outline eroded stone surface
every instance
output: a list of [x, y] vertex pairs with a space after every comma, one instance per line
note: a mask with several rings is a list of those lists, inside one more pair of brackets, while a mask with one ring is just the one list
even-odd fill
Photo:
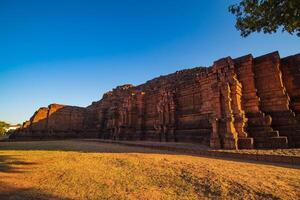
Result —
[[282, 148], [290, 146], [300, 146], [300, 54], [281, 59], [277, 51], [269, 54], [255, 58], [249, 55], [234, 59], [228, 57], [215, 61], [212, 67], [200, 67], [178, 71], [172, 74], [155, 78], [141, 85], [135, 86], [129, 84], [120, 86], [104, 94], [102, 99], [85, 108], [52, 104], [45, 108], [40, 108], [29, 121], [25, 122], [20, 130], [14, 136], [42, 137], [47, 136], [75, 136], [98, 137], [106, 139], [127, 140], [173, 141], [203, 143], [216, 148], [232, 149], [245, 148]]

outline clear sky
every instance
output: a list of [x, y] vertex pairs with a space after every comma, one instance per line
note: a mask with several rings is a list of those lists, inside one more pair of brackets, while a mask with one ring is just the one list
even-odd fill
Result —
[[237, 57], [250, 53], [257, 56], [277, 50], [282, 57], [294, 54], [300, 53], [300, 38], [281, 32], [273, 35], [253, 34], [247, 38], [242, 38], [234, 27], [235, 19], [228, 11], [228, 6], [237, 1], [225, 0], [100, 0], [94, 1], [84, 0], [80, 1], [72, 0], [35, 0], [0, 0], [0, 119], [13, 123], [18, 123], [30, 118], [36, 109], [54, 102], [71, 105], [86, 106], [100, 99], [103, 93], [121, 84], [130, 83], [136, 85], [160, 75], [171, 73], [177, 70], [199, 66], [210, 66], [214, 60], [227, 56]]

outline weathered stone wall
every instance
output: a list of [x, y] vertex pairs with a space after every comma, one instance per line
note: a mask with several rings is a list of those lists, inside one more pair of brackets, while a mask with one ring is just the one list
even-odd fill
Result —
[[111, 91], [106, 93], [100, 101], [94, 102], [86, 108], [73, 107], [54, 104], [46, 108], [40, 108], [29, 122], [24, 123], [22, 131], [32, 136], [37, 133], [42, 133], [48, 135], [61, 132], [66, 133], [70, 132], [107, 139], [126, 140], [145, 140], [166, 141], [193, 142], [206, 144], [216, 148], [234, 149], [239, 148], [280, 148], [300, 146], [300, 54], [280, 59], [278, 52], [254, 58], [250, 55], [234, 59], [228, 57], [215, 61], [212, 67], [200, 67], [178, 71], [172, 74], [156, 78], [138, 86], [128, 85], [119, 86]]
[[85, 130], [84, 123], [85, 117], [86, 119], [87, 112], [86, 108], [56, 104], [51, 104], [47, 107], [43, 107], [39, 109], [34, 114], [29, 121], [24, 122], [22, 127], [15, 136], [34, 138], [61, 137], [63, 138], [66, 137], [75, 137], [79, 136]]
[[300, 115], [300, 54], [296, 55], [287, 57], [282, 59], [281, 62], [282, 76], [284, 84], [288, 93], [290, 97], [290, 108], [295, 112]]

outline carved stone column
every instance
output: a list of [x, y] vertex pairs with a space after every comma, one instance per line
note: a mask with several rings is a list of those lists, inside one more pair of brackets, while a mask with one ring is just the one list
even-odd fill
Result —
[[236, 149], [238, 148], [237, 141], [238, 137], [234, 124], [234, 119], [232, 110], [231, 105], [231, 92], [229, 83], [224, 83], [221, 88], [221, 92], [224, 99], [224, 105], [222, 105], [224, 109], [225, 119], [224, 118], [221, 120], [225, 120], [226, 126], [226, 130], [225, 134], [223, 138], [223, 144], [225, 149]]
[[221, 118], [221, 98], [219, 89], [218, 85], [216, 81], [217, 80], [216, 76], [211, 74], [209, 77], [211, 85], [211, 105], [213, 113], [212, 114], [210, 119], [209, 120], [210, 122], [212, 127], [212, 131], [210, 141], [210, 147], [215, 148], [222, 148], [221, 143], [219, 121]]
[[247, 122], [247, 118], [245, 117], [245, 113], [242, 109], [241, 102], [242, 104], [242, 86], [241, 84], [237, 79], [235, 74], [232, 78], [231, 85], [230, 83], [231, 96], [232, 102], [231, 100], [233, 114], [234, 118], [234, 125], [239, 137], [245, 138], [246, 136], [247, 138], [247, 134], [244, 129]]

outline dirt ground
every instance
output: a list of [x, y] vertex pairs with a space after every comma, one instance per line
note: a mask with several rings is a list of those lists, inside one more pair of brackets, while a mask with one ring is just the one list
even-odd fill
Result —
[[217, 159], [186, 155], [182, 155], [179, 153], [113, 144], [94, 142], [66, 140], [68, 141], [4, 142], [0, 142], [0, 199], [300, 199], [300, 169], [293, 166], [284, 166]]
[[250, 154], [267, 155], [273, 155], [290, 156], [295, 156], [300, 157], [300, 149], [298, 148], [291, 148], [287, 149], [255, 149], [233, 150], [216, 150], [214, 151], [226, 152], [241, 153], [246, 154]]

